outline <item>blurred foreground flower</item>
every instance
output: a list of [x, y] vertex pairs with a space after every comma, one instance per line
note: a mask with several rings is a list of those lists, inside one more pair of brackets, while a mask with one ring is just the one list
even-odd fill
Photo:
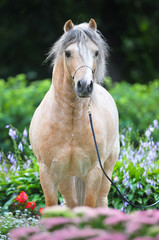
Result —
[[47, 240], [56, 239], [61, 240], [76, 239], [109, 240], [148, 240], [159, 240], [159, 210], [154, 210], [140, 211], [129, 214], [126, 214], [115, 209], [98, 208], [94, 209], [87, 207], [77, 207], [72, 210], [66, 207], [54, 206], [56, 207], [50, 207], [43, 210], [43, 218], [40, 222], [41, 228], [26, 228], [16, 229], [11, 231], [11, 240], [18, 240], [22, 239], [29, 240]]

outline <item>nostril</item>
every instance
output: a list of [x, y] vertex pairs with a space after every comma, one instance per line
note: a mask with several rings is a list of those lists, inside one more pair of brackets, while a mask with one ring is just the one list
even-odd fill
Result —
[[84, 89], [86, 85], [85, 81], [83, 80], [79, 80], [77, 83], [77, 87], [79, 92], [82, 92]]
[[88, 91], [91, 92], [92, 92], [93, 88], [93, 81], [91, 81], [91, 82], [87, 87]]
[[82, 91], [82, 85], [81, 81], [78, 81], [77, 86], [79, 91]]
[[91, 89], [93, 89], [93, 81], [91, 81], [90, 86]]

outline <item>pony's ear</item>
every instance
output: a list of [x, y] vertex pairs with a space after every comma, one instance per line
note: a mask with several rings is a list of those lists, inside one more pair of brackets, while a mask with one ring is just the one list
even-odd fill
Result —
[[94, 19], [90, 19], [89, 23], [89, 27], [94, 30], [98, 29], [97, 28], [97, 25]]
[[73, 25], [72, 20], [69, 20], [65, 23], [64, 28], [64, 32], [66, 32], [70, 30], [74, 27], [74, 23]]

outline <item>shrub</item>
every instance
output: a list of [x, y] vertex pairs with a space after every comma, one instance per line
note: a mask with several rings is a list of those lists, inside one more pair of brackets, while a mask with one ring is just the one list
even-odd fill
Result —
[[31, 118], [36, 108], [39, 104], [44, 95], [49, 88], [50, 84], [50, 80], [46, 79], [47, 80], [32, 82], [29, 86], [25, 74], [20, 74], [15, 77], [9, 77], [6, 83], [3, 79], [0, 79], [0, 134], [0, 150], [2, 147], [5, 151], [11, 149], [11, 146], [7, 136], [7, 131], [5, 131], [5, 125], [11, 124], [18, 128], [21, 132], [24, 128], [29, 126]]
[[[127, 215], [123, 213], [118, 210], [101, 208], [94, 209], [86, 207], [78, 207], [71, 210], [65, 208], [53, 207], [48, 209], [44, 210], [43, 214], [43, 218], [40, 222], [41, 227], [36, 229], [31, 229], [25, 228], [19, 229], [15, 229], [11, 231], [11, 240], [17, 240], [24, 239], [29, 240], [44, 239], [48, 240], [53, 239], [91, 239], [98, 240], [96, 239], [111, 240], [117, 239], [120, 240], [126, 240], [130, 239], [134, 240], [141, 239], [157, 240], [159, 235], [159, 210], [151, 210], [135, 212], [131, 214]], [[73, 217], [66, 216], [66, 212]], [[48, 211], [50, 216], [55, 218], [48, 217]], [[56, 215], [59, 211], [59, 216]], [[62, 214], [63, 210], [64, 212], [63, 217]]]
[[[159, 109], [158, 105], [159, 101], [159, 80], [154, 80], [156, 81], [151, 82], [147, 85], [142, 85], [137, 83], [132, 85], [129, 85], [131, 84], [125, 82], [117, 83], [113, 86], [114, 85], [111, 85], [110, 92], [114, 99], [117, 105], [119, 111], [120, 129], [121, 132], [123, 128], [130, 126], [133, 126], [134, 130], [142, 132], [152, 123], [154, 119], [158, 119], [159, 121]], [[106, 80], [106, 84], [107, 86], [107, 82], [109, 83], [109, 87], [110, 87], [110, 83]]]

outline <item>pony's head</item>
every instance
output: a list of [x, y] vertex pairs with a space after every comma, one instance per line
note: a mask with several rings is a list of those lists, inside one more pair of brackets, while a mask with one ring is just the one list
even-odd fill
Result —
[[74, 82], [75, 90], [76, 94], [80, 97], [89, 97], [93, 90], [93, 86], [94, 82], [103, 82], [106, 71], [106, 67], [105, 60], [108, 55], [108, 47], [101, 34], [97, 29], [96, 22], [92, 19], [87, 23], [83, 23], [79, 25], [74, 25], [71, 20], [67, 21], [64, 26], [64, 33], [58, 41], [54, 45], [49, 53], [48, 58], [53, 58], [53, 65], [57, 61], [63, 57], [63, 62], [65, 74], [67, 79], [69, 79]]

